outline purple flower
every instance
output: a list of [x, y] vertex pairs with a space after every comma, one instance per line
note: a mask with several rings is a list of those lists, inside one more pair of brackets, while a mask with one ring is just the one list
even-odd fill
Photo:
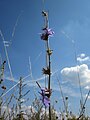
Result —
[[[46, 107], [48, 107], [50, 104], [50, 100], [48, 96], [47, 97], [46, 92], [49, 90], [42, 88], [41, 87], [41, 92], [39, 92], [41, 96], [41, 98], [40, 99], [45, 106]], [[49, 95], [49, 92], [48, 93]]]
[[53, 35], [54, 33], [55, 32], [51, 30], [53, 29], [47, 29], [47, 34], [49, 35]]
[[50, 103], [50, 99], [48, 97], [44, 97], [44, 99], [43, 104], [46, 106], [44, 107], [49, 107]]
[[50, 105], [50, 99], [46, 96], [42, 96], [40, 100], [41, 100], [44, 106], [47, 107]]
[[47, 41], [49, 36], [53, 35], [55, 33], [51, 30], [53, 29], [45, 28], [42, 30], [44, 31], [41, 35], [41, 39], [44, 40], [46, 40]]

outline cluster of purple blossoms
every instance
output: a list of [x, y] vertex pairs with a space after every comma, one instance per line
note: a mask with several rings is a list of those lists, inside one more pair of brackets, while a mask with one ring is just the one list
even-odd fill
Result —
[[42, 30], [44, 31], [41, 35], [41, 39], [47, 41], [49, 36], [52, 36], [54, 33], [55, 32], [51, 30], [53, 29], [45, 28]]
[[[47, 107], [50, 105], [50, 100], [47, 96], [46, 93], [47, 91], [43, 88], [42, 87], [40, 94], [41, 94], [41, 98], [40, 99], [46, 108]], [[49, 95], [49, 92], [48, 93]]]

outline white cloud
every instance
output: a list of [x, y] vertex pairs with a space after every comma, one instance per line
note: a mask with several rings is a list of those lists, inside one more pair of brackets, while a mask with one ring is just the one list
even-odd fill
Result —
[[83, 52], [81, 55], [80, 53], [81, 58], [85, 57], [86, 56]]
[[87, 96], [90, 101], [90, 95], [86, 94], [85, 97], [86, 98]]
[[86, 86], [85, 89], [89, 90], [90, 88], [90, 86]]
[[78, 85], [79, 83], [79, 78], [81, 82], [82, 87], [83, 86], [87, 86], [85, 85], [90, 84], [90, 70], [86, 64], [81, 64], [83, 65], [71, 67], [67, 67], [62, 69], [61, 72], [62, 75], [64, 80], [69, 81], [73, 84]]
[[81, 63], [84, 62], [89, 62], [90, 61], [90, 57], [85, 55], [83, 52], [82, 54], [81, 54], [77, 57], [77, 61]]

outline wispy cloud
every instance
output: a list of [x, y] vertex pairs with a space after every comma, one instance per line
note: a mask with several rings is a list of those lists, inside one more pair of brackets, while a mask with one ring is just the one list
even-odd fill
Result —
[[85, 63], [90, 62], [90, 57], [85, 55], [83, 52], [82, 54], [78, 55], [77, 60], [77, 61], [81, 63]]
[[[80, 97], [80, 93], [78, 93], [73, 89], [72, 88], [72, 87], [61, 85], [61, 87], [63, 94], [66, 94], [67, 96], [76, 97]], [[53, 90], [56, 91], [60, 92], [61, 95], [61, 92], [59, 86], [55, 86], [54, 85]]]
[[18, 83], [17, 82], [19, 81], [15, 78], [14, 77], [12, 81], [12, 78], [9, 76], [4, 76], [4, 79], [7, 80], [14, 82]]

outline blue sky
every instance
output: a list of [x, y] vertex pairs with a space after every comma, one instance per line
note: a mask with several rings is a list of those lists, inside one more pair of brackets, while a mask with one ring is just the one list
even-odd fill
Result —
[[[40, 39], [40, 33], [42, 32], [41, 30], [44, 24], [43, 18], [41, 14], [41, 13], [44, 7], [45, 8], [49, 13], [49, 26], [53, 29], [55, 33], [53, 37], [50, 38], [50, 45], [53, 50], [52, 59], [52, 73], [57, 72], [58, 77], [60, 80], [64, 96], [68, 96], [69, 98], [69, 109], [71, 109], [74, 113], [78, 114], [79, 110], [80, 96], [79, 84], [78, 75], [79, 74], [83, 96], [84, 100], [90, 86], [90, 49], [89, 45], [90, 33], [90, 1], [88, 0], [52, 0], [54, 1], [49, 0], [45, 0], [45, 2], [44, 6], [42, 0], [35, 1], [33, 0], [25, 0], [27, 1], [22, 0], [16, 1], [18, 0], [0, 0], [0, 30], [1, 30], [6, 41], [10, 42], [11, 40], [11, 45], [8, 46], [10, 47], [6, 47], [7, 49], [11, 67], [12, 72], [14, 79], [14, 80], [18, 81], [20, 76], [24, 77], [30, 74], [29, 57], [31, 62], [33, 78], [35, 80], [42, 77], [42, 69], [45, 65], [45, 42]], [[63, 109], [61, 96], [57, 79], [56, 75], [55, 73], [52, 77], [51, 86], [53, 90], [52, 97], [52, 99], [58, 99], [59, 102], [57, 103], [56, 108], [59, 109], [59, 108]], [[5, 52], [2, 40], [2, 37], [0, 37], [0, 53], [2, 60], [5, 60], [6, 58]], [[7, 62], [5, 72], [5, 77], [11, 78], [10, 77], [10, 70]], [[89, 116], [90, 110], [90, 100], [88, 99], [86, 106], [86, 114], [88, 114]], [[11, 84], [7, 82], [7, 80], [5, 80], [5, 84], [9, 85], [8, 86], [8, 90], [11, 86]], [[33, 84], [36, 88], [36, 83], [31, 84], [30, 82], [28, 89], [29, 89], [31, 85], [33, 90]], [[30, 77], [26, 79], [26, 82], [30, 81], [32, 78]], [[44, 85], [44, 80], [39, 81], [41, 82], [42, 86]], [[59, 99], [58, 97], [59, 94]]]

